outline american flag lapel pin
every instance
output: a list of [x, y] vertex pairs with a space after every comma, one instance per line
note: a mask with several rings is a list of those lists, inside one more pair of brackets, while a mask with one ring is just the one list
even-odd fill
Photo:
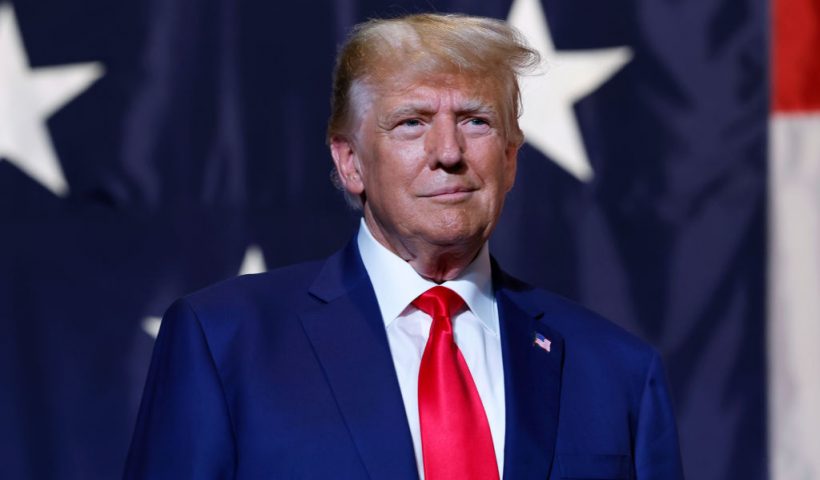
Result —
[[551, 350], [551, 341], [541, 334], [536, 331], [534, 338], [534, 345], [548, 352], [552, 351]]

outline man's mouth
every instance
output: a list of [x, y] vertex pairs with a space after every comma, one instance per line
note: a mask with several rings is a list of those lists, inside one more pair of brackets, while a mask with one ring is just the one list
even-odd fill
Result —
[[426, 194], [421, 195], [421, 197], [439, 199], [445, 200], [446, 199], [455, 199], [464, 198], [468, 196], [477, 189], [472, 187], [462, 186], [448, 186], [434, 189]]

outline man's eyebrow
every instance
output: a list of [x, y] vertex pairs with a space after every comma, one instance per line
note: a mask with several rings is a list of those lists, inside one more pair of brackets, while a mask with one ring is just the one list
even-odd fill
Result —
[[469, 99], [457, 108], [457, 113], [460, 115], [477, 113], [480, 114], [494, 114], [496, 110], [493, 105], [485, 101], [478, 99]]
[[389, 111], [384, 115], [384, 119], [389, 120], [397, 119], [403, 117], [421, 114], [428, 114], [433, 113], [434, 109], [431, 104], [419, 103], [410, 103], [408, 104], [401, 105], [394, 109]]
[[[435, 109], [431, 103], [418, 102], [401, 105], [390, 111], [380, 118], [381, 122], [385, 123], [389, 123], [404, 117], [419, 115], [431, 114], [435, 112]], [[497, 112], [493, 105], [480, 99], [468, 99], [457, 106], [456, 113], [458, 116], [473, 114], [479, 114], [492, 115]]]

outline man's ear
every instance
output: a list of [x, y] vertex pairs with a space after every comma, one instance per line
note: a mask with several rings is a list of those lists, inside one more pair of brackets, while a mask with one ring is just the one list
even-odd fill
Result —
[[509, 142], [505, 150], [505, 189], [508, 193], [512, 188], [515, 181], [517, 165], [517, 156], [520, 146], [520, 144]]
[[364, 191], [364, 186], [360, 170], [360, 160], [355, 146], [352, 141], [345, 137], [341, 136], [332, 136], [330, 144], [331, 154], [339, 176], [341, 183], [350, 194], [357, 195], [361, 195]]

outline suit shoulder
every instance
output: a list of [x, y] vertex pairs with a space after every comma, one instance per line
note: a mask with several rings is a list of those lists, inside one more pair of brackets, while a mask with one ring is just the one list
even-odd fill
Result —
[[613, 391], [621, 391], [628, 395], [632, 404], [639, 401], [641, 392], [653, 367], [661, 363], [659, 353], [648, 343], [629, 331], [589, 309], [556, 294], [537, 288], [533, 288], [527, 292], [531, 301], [542, 314], [538, 320], [562, 338], [564, 347], [564, 369], [576, 380], [582, 378], [600, 385], [607, 385], [614, 380], [618, 385]]
[[547, 300], [548, 309], [545, 313], [556, 319], [561, 325], [562, 329], [582, 335], [596, 337], [606, 338], [632, 345], [636, 348], [652, 348], [646, 342], [616, 323], [594, 311], [573, 301], [551, 292], [540, 289], [539, 293]]
[[195, 310], [210, 310], [214, 308], [235, 308], [247, 304], [264, 304], [286, 308], [293, 308], [310, 301], [307, 291], [324, 263], [322, 260], [296, 264], [273, 269], [263, 273], [242, 275], [219, 282], [187, 295], [182, 298]]
[[506, 280], [510, 290], [524, 299], [532, 309], [542, 313], [541, 320], [562, 335], [567, 343], [580, 348], [623, 353], [632, 356], [637, 355], [643, 357], [647, 361], [657, 353], [651, 345], [628, 330], [588, 308], [557, 294], [525, 283], [507, 275]]
[[170, 331], [179, 329], [174, 324], [198, 326], [218, 367], [226, 364], [237, 349], [247, 349], [259, 344], [262, 338], [271, 339], [294, 333], [297, 313], [315, 306], [316, 300], [307, 292], [323, 262], [318, 261], [278, 268], [264, 273], [244, 275], [220, 282], [185, 296], [175, 302], [163, 317], [161, 330], [168, 330], [166, 336], [173, 335]]

